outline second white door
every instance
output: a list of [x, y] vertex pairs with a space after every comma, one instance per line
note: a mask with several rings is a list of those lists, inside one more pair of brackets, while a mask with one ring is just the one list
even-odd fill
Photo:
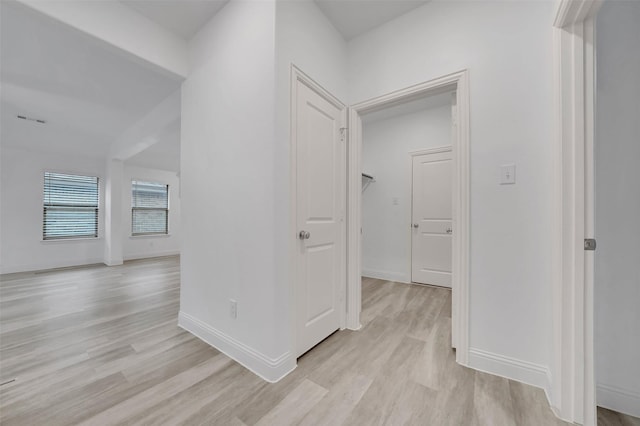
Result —
[[446, 151], [413, 156], [412, 232], [412, 282], [448, 287], [451, 288], [452, 254], [452, 203], [452, 154], [450, 149]]
[[346, 290], [345, 279], [345, 228], [344, 213], [346, 185], [346, 145], [341, 137], [341, 129], [344, 125], [346, 117], [345, 107], [320, 90], [313, 89], [301, 81], [296, 82], [295, 136], [297, 167], [296, 174], [298, 251], [296, 264], [297, 342], [297, 356], [301, 355], [321, 341], [340, 327], [343, 294]]

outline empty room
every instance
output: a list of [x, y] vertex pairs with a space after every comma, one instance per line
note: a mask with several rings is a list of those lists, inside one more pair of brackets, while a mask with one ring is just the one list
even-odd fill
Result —
[[638, 189], [640, 86], [640, 2], [632, 0], [100, 0], [4, 0], [0, 1], [0, 424], [5, 425], [147, 424], [188, 425], [640, 425], [640, 277], [637, 269], [640, 207]]

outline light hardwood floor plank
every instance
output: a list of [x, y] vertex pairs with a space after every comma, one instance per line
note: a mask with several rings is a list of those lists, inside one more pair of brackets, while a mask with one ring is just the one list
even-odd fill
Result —
[[640, 418], [635, 417], [619, 413], [602, 407], [598, 407], [597, 417], [598, 425], [603, 426], [640, 426]]
[[346, 420], [367, 390], [373, 381], [369, 378], [358, 374], [346, 374], [342, 378], [324, 398], [316, 404], [313, 408], [301, 421], [299, 425], [308, 426], [337, 426], [345, 424]]
[[[40, 272], [12, 274], [0, 277], [0, 378], [10, 383], [0, 386], [0, 424], [7, 425], [197, 425], [251, 426], [256, 425], [510, 425], [564, 425], [552, 415], [542, 390], [458, 366], [451, 348], [451, 292], [447, 289], [364, 278], [362, 282], [362, 330], [336, 332], [299, 359], [297, 369], [277, 383], [267, 383], [215, 349], [177, 327], [180, 268], [178, 256], [127, 262], [122, 266], [108, 267], [97, 265]], [[599, 416], [612, 425], [637, 426], [607, 412]]]
[[287, 425], [293, 425], [298, 424], [317, 403], [324, 397], [328, 390], [307, 379], [305, 379], [295, 388], [279, 403], [256, 423], [256, 426]]

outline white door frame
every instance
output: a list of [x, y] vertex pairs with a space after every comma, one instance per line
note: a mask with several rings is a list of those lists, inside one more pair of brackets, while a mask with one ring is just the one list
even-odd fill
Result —
[[555, 413], [563, 419], [588, 426], [596, 426], [593, 330], [594, 321], [593, 278], [593, 252], [584, 252], [584, 238], [593, 238], [594, 195], [593, 178], [593, 160], [595, 71], [594, 21], [602, 0], [560, 0], [553, 29], [554, 37], [556, 124], [556, 144], [554, 156], [553, 270], [553, 357], [551, 365], [552, 378], [550, 400]]
[[[296, 248], [299, 243], [297, 217], [297, 140], [296, 136], [297, 122], [297, 98], [298, 94], [297, 83], [302, 83], [338, 108], [343, 110], [342, 122], [347, 124], [347, 110], [346, 105], [294, 65], [291, 63], [290, 112], [290, 175], [289, 179], [290, 191], [290, 237], [289, 241], [290, 247], [289, 252], [290, 266], [289, 271], [290, 277], [289, 281], [290, 285], [289, 294], [291, 303], [297, 303], [296, 279], [297, 275], [297, 253]], [[291, 309], [290, 320], [291, 352], [294, 356], [297, 352], [297, 310], [295, 306]], [[340, 299], [341, 306], [340, 311], [340, 329], [346, 328], [347, 307], [346, 302], [346, 285], [340, 285], [341, 290]], [[343, 270], [346, 270], [346, 226], [343, 226], [343, 236], [345, 244], [342, 244], [343, 252], [342, 261]], [[343, 140], [347, 143], [346, 135], [343, 130]], [[349, 154], [345, 147], [345, 154]]]
[[450, 74], [356, 104], [349, 108], [348, 188], [347, 257], [347, 314], [346, 325], [349, 329], [356, 330], [360, 328], [361, 294], [361, 228], [362, 224], [361, 207], [362, 139], [362, 124], [361, 115], [426, 96], [454, 90], [456, 95], [458, 125], [452, 142], [453, 164], [453, 223], [452, 294], [453, 298], [452, 327], [455, 336], [453, 345], [456, 349], [456, 361], [464, 366], [468, 364], [469, 341], [468, 337], [469, 321], [469, 164], [469, 81], [467, 69]]

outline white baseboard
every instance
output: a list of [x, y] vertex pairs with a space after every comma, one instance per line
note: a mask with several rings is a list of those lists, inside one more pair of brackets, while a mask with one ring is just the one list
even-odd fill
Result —
[[179, 314], [178, 326], [191, 333], [205, 342], [236, 361], [240, 364], [268, 382], [275, 383], [284, 377], [296, 368], [296, 359], [289, 351], [274, 359], [269, 357], [221, 332], [197, 319], [181, 311]]
[[[56, 269], [62, 268], [79, 267], [91, 265], [102, 264], [109, 266], [115, 266], [122, 265], [122, 260], [110, 260], [102, 258], [95, 258], [93, 259], [87, 259], [80, 261], [46, 262], [6, 266], [0, 264], [0, 274], [5, 274], [25, 272], [33, 272]], [[126, 255], [123, 260], [133, 260], [160, 257], [179, 255], [180, 250], [172, 250], [168, 251], [163, 251]]]
[[604, 384], [597, 384], [596, 389], [596, 397], [597, 405], [621, 413], [640, 418], [640, 393], [626, 389], [622, 389], [617, 387]]
[[563, 415], [560, 405], [561, 401], [559, 401], [555, 393], [554, 383], [552, 374], [550, 368], [547, 371], [547, 377], [546, 384], [543, 388], [546, 397], [551, 409], [552, 413], [559, 419], [570, 424], [574, 424], [573, 420]]
[[389, 281], [404, 283], [410, 283], [411, 281], [410, 277], [406, 274], [390, 271], [386, 271], [367, 269], [362, 269], [361, 276]]
[[3, 265], [0, 268], [0, 274], [5, 274], [25, 272], [34, 272], [54, 269], [76, 267], [100, 264], [104, 263], [104, 258], [96, 258], [94, 259], [86, 259], [79, 261], [47, 262], [43, 262], [18, 265], [11, 265], [7, 266]]
[[159, 251], [140, 253], [131, 254], [127, 254], [123, 257], [125, 261], [130, 260], [134, 260], [150, 258], [170, 256], [179, 255], [181, 251], [177, 250], [169, 250], [165, 251]]
[[547, 388], [550, 382], [550, 376], [548, 368], [545, 366], [477, 349], [472, 348], [469, 352], [469, 367], [478, 370], [520, 382], [544, 389], [549, 400], [549, 392]]

